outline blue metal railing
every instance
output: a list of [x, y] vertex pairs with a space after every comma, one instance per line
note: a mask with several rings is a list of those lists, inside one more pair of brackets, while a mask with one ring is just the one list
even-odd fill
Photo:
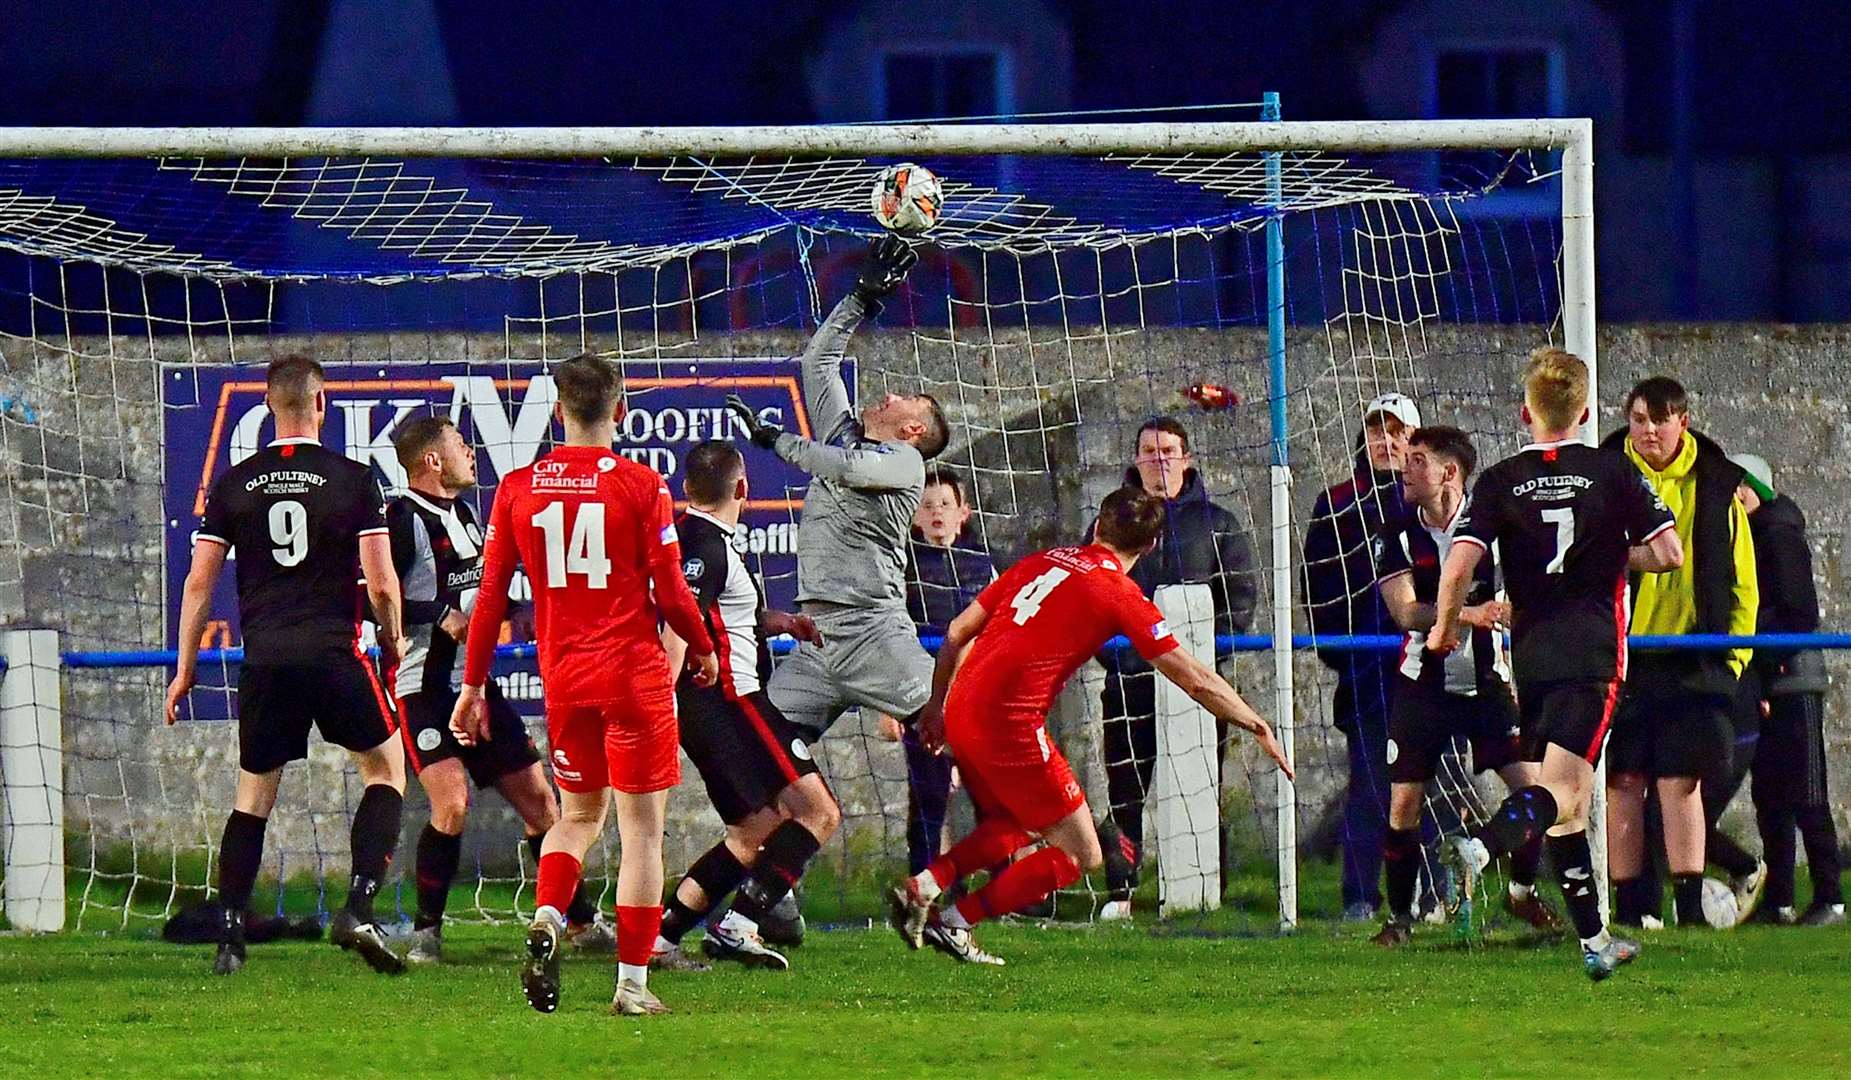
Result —
[[[1628, 642], [1634, 651], [1711, 651], [1740, 648], [1851, 650], [1851, 633], [1815, 633], [1811, 634], [1761, 634], [1742, 636], [1711, 634], [1671, 635], [1633, 635]], [[178, 659], [174, 650], [135, 650], [131, 651], [69, 651], [62, 654], [63, 665], [74, 668], [128, 668], [172, 666]], [[1302, 634], [1293, 636], [1294, 649], [1340, 652], [1396, 652], [1403, 646], [1402, 635], [1358, 635], [1322, 637]], [[1216, 646], [1219, 653], [1271, 651], [1273, 643], [1269, 634], [1217, 635]], [[202, 667], [243, 663], [242, 648], [201, 650], [199, 662]], [[534, 643], [502, 645], [495, 650], [498, 659], [532, 659], [537, 655]], [[796, 644], [787, 637], [772, 639], [772, 652], [782, 655], [789, 653]], [[943, 639], [936, 635], [921, 635], [921, 641], [929, 651], [936, 651]], [[1129, 648], [1124, 638], [1114, 638], [1106, 648]]]

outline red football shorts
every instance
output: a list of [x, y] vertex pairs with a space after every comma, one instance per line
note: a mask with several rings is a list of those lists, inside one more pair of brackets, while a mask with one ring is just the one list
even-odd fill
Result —
[[633, 687], [633, 693], [620, 700], [597, 704], [549, 706], [546, 715], [552, 767], [556, 782], [563, 791], [590, 793], [608, 788], [631, 794], [643, 794], [675, 787], [680, 781], [678, 726], [672, 684], [652, 679]]
[[947, 743], [971, 798], [983, 814], [1004, 814], [1029, 832], [1041, 832], [1085, 805], [1084, 793], [1062, 752], [1051, 741], [1041, 719], [1006, 719], [990, 714], [978, 721], [953, 714], [947, 716]]

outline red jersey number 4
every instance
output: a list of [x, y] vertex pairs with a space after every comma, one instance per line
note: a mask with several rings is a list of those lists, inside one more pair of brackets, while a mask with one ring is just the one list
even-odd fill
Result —
[[1040, 611], [1043, 603], [1054, 588], [1071, 577], [1071, 570], [1055, 567], [1047, 570], [1030, 581], [1019, 590], [1011, 601], [1010, 606], [1014, 612], [1013, 621], [1018, 625], [1024, 625]]

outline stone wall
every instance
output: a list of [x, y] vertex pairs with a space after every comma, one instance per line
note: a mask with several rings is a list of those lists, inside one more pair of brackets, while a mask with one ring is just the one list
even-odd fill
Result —
[[[1121, 478], [1135, 426], [1150, 413], [1175, 412], [1191, 426], [1198, 463], [1213, 494], [1249, 523], [1263, 565], [1270, 549], [1263, 335], [1251, 331], [1169, 330], [1093, 334], [1039, 327], [973, 342], [876, 330], [857, 340], [865, 394], [926, 386], [946, 403], [959, 434], [948, 459], [975, 473], [981, 530], [1004, 558], [1079, 535], [1096, 500]], [[29, 399], [37, 418], [1, 417], [0, 622], [60, 627], [70, 648], [156, 648], [162, 644], [160, 399], [155, 358], [258, 363], [273, 350], [301, 348], [331, 360], [566, 355], [559, 344], [497, 335], [377, 335], [263, 340], [77, 339], [67, 351], [0, 337], [0, 380]], [[1845, 627], [1848, 453], [1851, 328], [1835, 326], [1696, 325], [1606, 327], [1601, 338], [1601, 430], [1619, 423], [1615, 400], [1644, 373], [1675, 374], [1695, 393], [1697, 424], [1730, 448], [1756, 451], [1774, 463], [1777, 485], [1809, 514], [1826, 627]], [[215, 842], [232, 787], [234, 754], [229, 725], [160, 725], [161, 671], [75, 671], [66, 678], [67, 802], [72, 827], [95, 838], [98, 860], [133, 849], [142, 861], [130, 870], [151, 883], [174, 879], [172, 850], [204, 852]], [[1301, 522], [1319, 488], [1347, 474], [1359, 403], [1381, 388], [1412, 393], [1431, 421], [1447, 419], [1479, 434], [1481, 454], [1492, 458], [1518, 445], [1516, 371], [1542, 332], [1522, 326], [1429, 327], [1413, 341], [1352, 341], [1340, 333], [1296, 331], [1290, 349], [1297, 380], [1290, 396], [1295, 514]], [[903, 852], [904, 768], [897, 746], [869, 737], [874, 725], [851, 716], [824, 746], [825, 761], [850, 818], [849, 848]], [[339, 754], [319, 747], [310, 772], [289, 776], [271, 839], [278, 869], [338, 868], [346, 861], [346, 812], [358, 791]], [[1314, 832], [1343, 782], [1342, 739], [1329, 727], [1328, 682], [1313, 657], [1297, 658], [1301, 832]], [[484, 799], [465, 862], [508, 873], [518, 830], [497, 799]], [[682, 865], [715, 835], [698, 783], [677, 791], [671, 814], [670, 862]], [[702, 354], [764, 355], [797, 351], [796, 336], [743, 334], [700, 341]], [[1215, 414], [1193, 410], [1182, 390], [1202, 379], [1232, 386], [1248, 404]], [[1230, 769], [1231, 806], [1271, 805], [1272, 781], [1244, 744], [1237, 753], [1265, 786], [1249, 793], [1245, 769]], [[1828, 747], [1841, 768], [1850, 763], [1851, 730], [1841, 678], [1828, 705]], [[1263, 712], [1272, 712], [1271, 664], [1250, 656], [1238, 664], [1244, 687]], [[421, 797], [413, 797], [406, 842], [415, 836]], [[1265, 812], [1253, 811], [1257, 836], [1273, 835]], [[1834, 654], [1831, 670], [1842, 675], [1851, 660]], [[1270, 629], [1264, 600], [1255, 631]], [[1837, 785], [1841, 822], [1851, 803]], [[80, 843], [73, 864], [92, 857]]]

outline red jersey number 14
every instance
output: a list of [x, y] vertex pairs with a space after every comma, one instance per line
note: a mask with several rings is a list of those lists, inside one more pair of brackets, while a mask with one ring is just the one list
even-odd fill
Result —
[[578, 503], [570, 527], [569, 543], [565, 503], [554, 501], [532, 516], [532, 525], [543, 534], [546, 566], [546, 585], [550, 588], [566, 588], [570, 574], [584, 574], [587, 589], [601, 590], [606, 588], [612, 565], [606, 553], [605, 534], [605, 505], [601, 502]]

